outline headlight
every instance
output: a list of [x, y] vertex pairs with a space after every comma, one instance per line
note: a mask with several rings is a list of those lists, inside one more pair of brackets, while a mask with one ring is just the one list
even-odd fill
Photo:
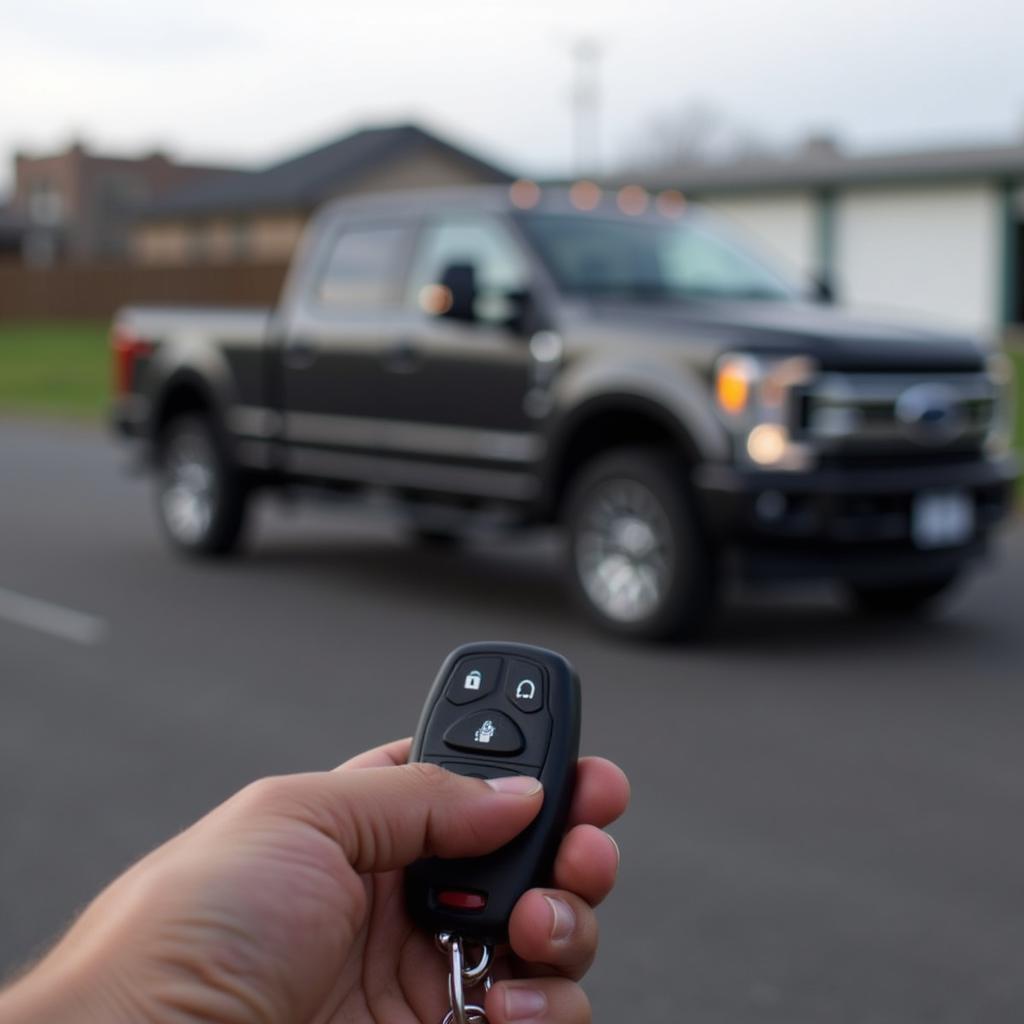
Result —
[[808, 469], [813, 461], [809, 447], [792, 439], [790, 429], [793, 418], [792, 394], [795, 388], [809, 382], [817, 372], [814, 361], [805, 356], [783, 357], [765, 357], [742, 353], [730, 353], [721, 357], [716, 366], [714, 382], [715, 401], [721, 418], [735, 438], [738, 458], [749, 465], [769, 469], [799, 471]]
[[1015, 389], [1014, 365], [1008, 355], [1001, 351], [994, 351], [986, 358], [986, 372], [994, 390], [994, 406], [991, 424], [985, 440], [985, 447], [988, 454], [994, 456], [1000, 456], [1008, 453], [1012, 445]]
[[727, 416], [738, 417], [746, 413], [749, 407], [754, 387], [760, 375], [760, 367], [752, 357], [741, 355], [726, 355], [719, 361], [716, 374], [715, 393], [720, 408]]

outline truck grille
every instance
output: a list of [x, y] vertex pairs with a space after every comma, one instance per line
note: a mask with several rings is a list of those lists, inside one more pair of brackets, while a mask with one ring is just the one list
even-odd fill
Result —
[[978, 452], [995, 421], [997, 396], [993, 382], [983, 373], [934, 374], [824, 373], [802, 391], [797, 401], [795, 433], [821, 456], [899, 457], [904, 456], [948, 458], [959, 453]]

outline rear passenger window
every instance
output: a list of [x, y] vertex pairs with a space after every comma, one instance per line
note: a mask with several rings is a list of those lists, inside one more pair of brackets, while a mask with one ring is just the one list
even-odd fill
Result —
[[402, 266], [409, 238], [409, 228], [394, 225], [351, 229], [339, 235], [316, 287], [316, 298], [322, 305], [341, 310], [365, 310], [396, 305], [399, 301]]

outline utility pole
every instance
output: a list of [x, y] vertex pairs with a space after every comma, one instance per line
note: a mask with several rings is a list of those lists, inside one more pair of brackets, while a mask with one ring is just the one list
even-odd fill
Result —
[[573, 76], [571, 92], [572, 144], [572, 169], [575, 176], [600, 175], [600, 110], [599, 65], [603, 50], [603, 43], [595, 37], [578, 37], [570, 41], [569, 48], [573, 64]]

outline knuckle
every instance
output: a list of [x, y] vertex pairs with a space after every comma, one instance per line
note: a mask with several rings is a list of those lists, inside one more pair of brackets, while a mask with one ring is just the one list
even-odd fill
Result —
[[405, 770], [413, 781], [430, 788], [451, 786], [451, 773], [435, 764], [422, 762], [414, 762], [405, 766]]
[[236, 799], [241, 808], [252, 813], [266, 813], [276, 811], [291, 801], [292, 787], [289, 779], [285, 776], [270, 776], [256, 780], [245, 787], [238, 795]]

